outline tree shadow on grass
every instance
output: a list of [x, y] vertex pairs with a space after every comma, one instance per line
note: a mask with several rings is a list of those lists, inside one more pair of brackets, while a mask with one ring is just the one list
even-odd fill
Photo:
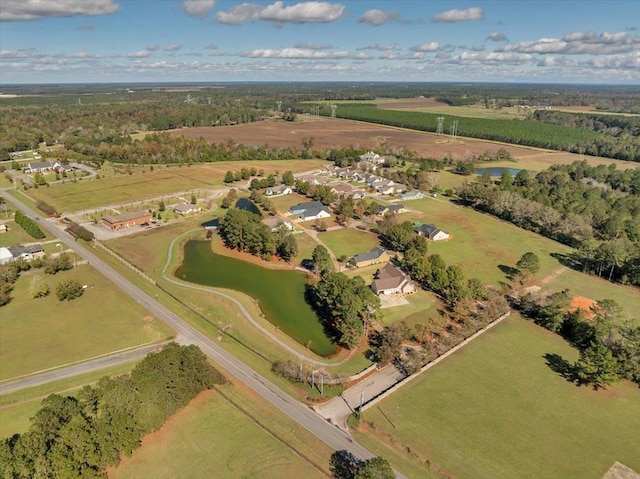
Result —
[[575, 383], [576, 379], [576, 375], [575, 368], [572, 364], [557, 354], [546, 353], [543, 357], [546, 361], [546, 365], [553, 371], [557, 373], [569, 382]]
[[513, 280], [514, 277], [520, 272], [518, 269], [511, 266], [501, 264], [497, 266], [505, 275], [509, 280]]

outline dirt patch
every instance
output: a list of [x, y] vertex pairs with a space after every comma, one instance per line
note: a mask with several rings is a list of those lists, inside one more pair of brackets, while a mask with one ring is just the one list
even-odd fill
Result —
[[580, 310], [586, 318], [591, 319], [594, 317], [594, 313], [592, 312], [591, 307], [596, 304], [596, 301], [592, 299], [580, 296], [574, 296], [571, 302], [570, 311], [575, 311]]

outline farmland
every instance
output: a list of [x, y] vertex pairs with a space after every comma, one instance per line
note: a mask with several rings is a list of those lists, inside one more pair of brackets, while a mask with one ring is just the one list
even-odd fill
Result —
[[365, 423], [357, 439], [378, 454], [404, 454], [410, 449], [412, 460], [428, 460], [440, 469], [460, 479], [561, 477], [565, 479], [599, 479], [614, 461], [620, 461], [636, 470], [640, 469], [640, 449], [636, 439], [640, 424], [640, 390], [630, 383], [622, 383], [603, 393], [572, 385], [549, 368], [548, 361], [556, 355], [572, 362], [578, 355], [562, 339], [518, 317], [512, 317], [366, 412], [363, 417]]

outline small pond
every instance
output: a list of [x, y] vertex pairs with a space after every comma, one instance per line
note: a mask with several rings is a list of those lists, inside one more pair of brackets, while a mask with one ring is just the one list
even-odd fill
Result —
[[236, 203], [235, 207], [238, 209], [248, 211], [260, 216], [262, 216], [262, 214], [259, 208], [251, 201], [245, 198], [240, 198]]
[[520, 169], [504, 167], [485, 167], [481, 168], [476, 168], [474, 171], [475, 174], [480, 175], [487, 174], [492, 177], [500, 177], [505, 171], [509, 171], [514, 176], [521, 171]]
[[186, 281], [216, 287], [227, 288], [243, 292], [254, 298], [258, 303], [267, 320], [298, 342], [317, 354], [323, 356], [328, 356], [336, 351], [336, 346], [327, 336], [317, 314], [305, 300], [306, 276], [302, 272], [271, 270], [243, 261], [214, 253], [211, 249], [210, 242], [191, 240], [186, 243], [184, 250], [184, 260], [175, 273], [176, 277]]

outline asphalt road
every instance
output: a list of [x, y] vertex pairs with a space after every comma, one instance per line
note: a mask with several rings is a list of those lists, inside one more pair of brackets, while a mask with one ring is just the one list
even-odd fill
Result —
[[63, 366], [31, 375], [21, 378], [0, 382], [0, 394], [7, 394], [20, 390], [45, 384], [50, 382], [73, 377], [78, 375], [97, 371], [136, 360], [144, 357], [151, 352], [159, 350], [166, 342], [164, 342], [140, 347], [103, 356], [93, 359], [74, 364]]
[[[328, 422], [312, 410], [290, 396], [247, 366], [139, 288], [104, 262], [87, 248], [76, 242], [74, 238], [53, 222], [41, 218], [40, 214], [34, 211], [5, 190], [1, 192], [21, 211], [35, 220], [44, 229], [49, 231], [127, 294], [143, 306], [157, 318], [173, 329], [181, 338], [181, 342], [197, 345], [204, 353], [221, 367], [251, 388], [263, 398], [282, 411], [332, 448], [336, 450], [345, 450], [362, 459], [374, 457], [372, 453], [357, 443], [346, 433]], [[396, 471], [396, 477], [400, 479], [408, 479], [404, 476]]]

